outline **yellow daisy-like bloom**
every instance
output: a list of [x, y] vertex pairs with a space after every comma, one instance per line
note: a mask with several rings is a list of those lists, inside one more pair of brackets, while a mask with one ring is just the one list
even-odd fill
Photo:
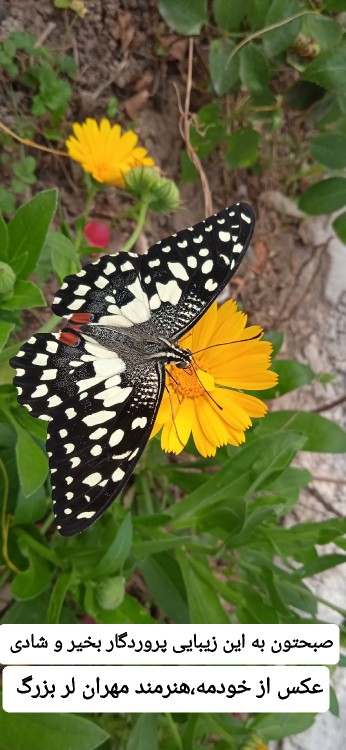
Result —
[[278, 375], [270, 370], [272, 346], [270, 342], [260, 340], [264, 332], [258, 324], [246, 328], [247, 316], [238, 310], [235, 302], [231, 299], [218, 308], [216, 301], [190, 332], [179, 341], [179, 346], [193, 352], [193, 363], [186, 369], [181, 369], [174, 365], [167, 366], [166, 384], [170, 393], [165, 390], [152, 433], [151, 438], [162, 428], [161, 445], [163, 450], [177, 454], [182, 451], [192, 433], [197, 450], [204, 457], [215, 455], [216, 448], [228, 443], [237, 446], [245, 441], [244, 431], [252, 425], [251, 417], [264, 417], [268, 407], [259, 399], [242, 391], [268, 389], [277, 383]]
[[120, 126], [116, 124], [112, 126], [108, 119], [102, 119], [99, 125], [93, 118], [87, 118], [83, 124], [73, 123], [74, 134], [66, 142], [69, 156], [81, 164], [85, 172], [90, 173], [96, 181], [119, 187], [124, 187], [124, 176], [129, 170], [139, 166], [154, 166], [154, 160], [148, 156], [145, 148], [136, 146], [138, 137], [131, 129], [122, 135]]

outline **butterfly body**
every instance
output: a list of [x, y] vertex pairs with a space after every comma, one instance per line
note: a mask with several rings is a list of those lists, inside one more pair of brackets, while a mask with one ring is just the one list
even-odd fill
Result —
[[14, 382], [18, 391], [18, 399], [33, 415], [49, 422], [47, 447], [51, 472], [53, 505], [59, 530], [64, 535], [76, 534], [90, 526], [106, 509], [125, 485], [149, 438], [166, 384], [165, 365], [170, 364], [186, 369], [193, 361], [193, 353], [178, 346], [178, 341], [201, 317], [235, 272], [249, 244], [254, 226], [253, 211], [245, 204], [238, 204], [196, 225], [154, 245], [145, 255], [120, 253], [103, 257], [66, 279], [53, 302], [53, 311], [69, 320], [73, 327], [54, 334], [39, 334], [28, 341], [11, 363], [17, 372]]

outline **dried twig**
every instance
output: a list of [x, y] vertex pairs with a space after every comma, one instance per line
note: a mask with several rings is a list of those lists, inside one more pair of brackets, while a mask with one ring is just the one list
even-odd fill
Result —
[[345, 402], [346, 402], [346, 395], [343, 395], [343, 396], [331, 402], [315, 408], [311, 410], [315, 413], [318, 413], [326, 411], [331, 409]]
[[178, 102], [178, 108], [180, 113], [179, 128], [181, 136], [185, 142], [188, 155], [190, 159], [196, 168], [199, 174], [202, 186], [204, 196], [205, 212], [206, 217], [213, 214], [213, 210], [212, 197], [207, 177], [201, 162], [196, 152], [192, 146], [190, 138], [190, 130], [191, 122], [193, 118], [190, 113], [190, 103], [192, 84], [193, 54], [193, 39], [189, 38], [188, 71], [184, 106], [183, 109], [179, 90], [176, 84], [173, 84], [175, 88]]

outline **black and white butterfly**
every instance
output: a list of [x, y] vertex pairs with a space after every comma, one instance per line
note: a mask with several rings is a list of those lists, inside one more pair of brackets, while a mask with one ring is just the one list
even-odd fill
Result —
[[254, 226], [254, 214], [247, 204], [237, 204], [197, 224], [155, 244], [143, 255], [121, 252], [102, 257], [79, 272], [66, 278], [52, 305], [54, 313], [70, 320], [73, 327], [51, 334], [38, 334], [30, 339], [10, 362], [17, 372], [14, 379], [19, 402], [27, 407], [31, 415], [49, 421], [47, 446], [51, 474], [53, 505], [59, 531], [67, 537], [85, 530], [106, 510], [127, 482], [149, 438], [165, 387], [165, 365], [173, 363], [182, 368], [188, 367], [192, 359], [192, 353], [175, 343], [199, 320], [236, 271], [250, 242]]

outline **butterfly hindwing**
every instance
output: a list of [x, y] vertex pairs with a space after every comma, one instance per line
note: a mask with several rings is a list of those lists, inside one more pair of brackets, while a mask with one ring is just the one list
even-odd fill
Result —
[[60, 532], [64, 535], [76, 534], [86, 529], [101, 515], [126, 483], [148, 440], [162, 395], [163, 383], [163, 368], [152, 362], [134, 366], [86, 335], [64, 329], [60, 334], [38, 334], [30, 339], [11, 363], [17, 372], [14, 382], [17, 388], [19, 402], [26, 406], [32, 415], [49, 421], [47, 446], [52, 482], [53, 506]]

